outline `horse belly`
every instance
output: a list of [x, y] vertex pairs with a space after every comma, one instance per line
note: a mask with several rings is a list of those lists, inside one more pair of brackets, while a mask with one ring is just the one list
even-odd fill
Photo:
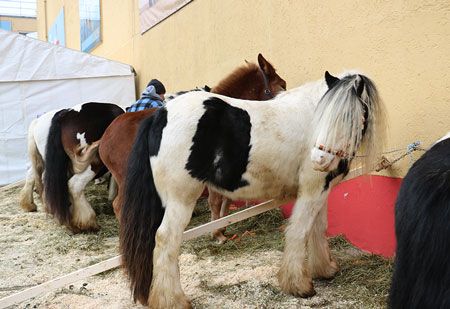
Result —
[[298, 189], [298, 184], [279, 182], [258, 182], [251, 182], [249, 186], [244, 187], [232, 192], [226, 191], [222, 191], [221, 193], [229, 198], [234, 200], [238, 199], [253, 200], [262, 200], [273, 199], [288, 200], [295, 199], [297, 195]]

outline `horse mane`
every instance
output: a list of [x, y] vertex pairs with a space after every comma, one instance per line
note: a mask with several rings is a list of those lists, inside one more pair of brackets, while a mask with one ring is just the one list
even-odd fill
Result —
[[[324, 145], [337, 145], [340, 141], [355, 141], [348, 144], [347, 152], [349, 156], [353, 157], [359, 150], [362, 155], [358, 161], [365, 172], [372, 170], [375, 165], [376, 160], [384, 146], [385, 140], [386, 121], [383, 102], [379, 96], [378, 91], [374, 83], [367, 77], [361, 74], [351, 74], [344, 77], [331, 89], [323, 96], [316, 107], [316, 113], [314, 117], [314, 126], [317, 128], [313, 138], [317, 141], [319, 139]], [[363, 90], [362, 98], [357, 94], [358, 85], [363, 85]], [[364, 109], [367, 109], [367, 119], [363, 122], [365, 113]]]
[[223, 95], [228, 95], [230, 90], [231, 89], [235, 88], [237, 83], [242, 83], [242, 79], [248, 75], [257, 73], [260, 68], [256, 64], [247, 62], [246, 65], [243, 65], [235, 69], [230, 75], [223, 79], [215, 86], [211, 90], [212, 93], [219, 93]]

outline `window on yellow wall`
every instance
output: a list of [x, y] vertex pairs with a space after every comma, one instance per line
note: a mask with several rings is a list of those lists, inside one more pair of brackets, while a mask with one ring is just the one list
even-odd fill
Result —
[[140, 23], [141, 27], [141, 33], [145, 32], [168, 17], [173, 14], [187, 4], [193, 0], [139, 0]]
[[101, 23], [100, 4], [100, 0], [79, 0], [80, 29], [81, 50], [84, 52], [89, 52], [93, 50], [96, 46], [100, 44], [101, 40]]
[[0, 29], [6, 30], [8, 31], [12, 31], [12, 22], [10, 21], [0, 21]]

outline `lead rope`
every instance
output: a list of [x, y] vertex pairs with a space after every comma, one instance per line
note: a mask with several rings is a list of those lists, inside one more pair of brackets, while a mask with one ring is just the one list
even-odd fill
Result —
[[[421, 142], [419, 141], [415, 141], [407, 146], [406, 151], [406, 152], [395, 159], [391, 161], [388, 159], [383, 155], [380, 160], [375, 169], [376, 172], [386, 169], [390, 167], [394, 164], [402, 159], [407, 156], [409, 156], [410, 160], [410, 166], [414, 163], [414, 159], [412, 153], [415, 151], [424, 151], [428, 150], [421, 147], [420, 148]], [[392, 150], [394, 151], [385, 152], [384, 154], [393, 153], [393, 152], [397, 152], [400, 150]]]

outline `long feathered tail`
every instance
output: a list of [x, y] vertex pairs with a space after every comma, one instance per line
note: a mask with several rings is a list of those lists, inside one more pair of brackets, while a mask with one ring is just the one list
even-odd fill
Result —
[[54, 115], [51, 122], [46, 147], [45, 156], [44, 189], [44, 195], [47, 211], [55, 217], [60, 223], [60, 224], [69, 225], [71, 216], [70, 211], [70, 202], [68, 184], [68, 169], [70, 160], [63, 147], [61, 136], [61, 124], [65, 114], [70, 110], [61, 110]]
[[150, 161], [150, 157], [158, 154], [162, 135], [162, 131], [167, 121], [165, 109], [160, 109], [153, 115], [143, 121], [139, 128], [128, 162], [128, 168], [125, 185], [125, 196], [120, 218], [120, 248], [122, 255], [122, 262], [130, 280], [133, 293], [134, 301], [138, 300], [142, 305], [147, 305], [152, 280], [153, 264], [153, 252], [155, 245], [155, 236], [164, 216], [164, 209], [159, 195], [155, 186]]

